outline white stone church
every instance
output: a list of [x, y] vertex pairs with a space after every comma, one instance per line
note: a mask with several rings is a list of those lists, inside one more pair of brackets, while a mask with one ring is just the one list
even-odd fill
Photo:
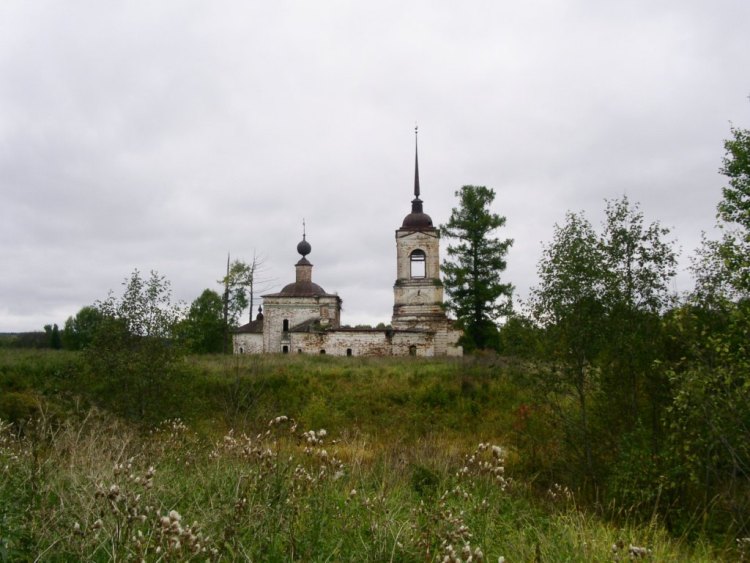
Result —
[[415, 157], [414, 197], [411, 210], [395, 233], [397, 256], [397, 276], [394, 286], [394, 305], [390, 329], [341, 328], [340, 324], [341, 300], [338, 295], [330, 294], [312, 281], [312, 264], [306, 257], [312, 250], [305, 234], [296, 249], [302, 257], [296, 264], [296, 279], [279, 292], [265, 295], [256, 320], [237, 329], [233, 336], [233, 349], [236, 354], [282, 353], [327, 354], [346, 356], [461, 356], [464, 352], [458, 341], [463, 332], [453, 327], [453, 321], [447, 318], [443, 306], [443, 285], [440, 278], [439, 232], [423, 209], [420, 191], [417, 153]]

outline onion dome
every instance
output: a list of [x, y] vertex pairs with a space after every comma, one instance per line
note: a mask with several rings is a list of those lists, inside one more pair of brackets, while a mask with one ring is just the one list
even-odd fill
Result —
[[303, 256], [303, 258], [311, 252], [311, 247], [310, 243], [306, 241], [305, 234], [303, 234], [303, 240], [298, 243], [297, 248], [298, 253]]
[[432, 220], [430, 216], [423, 212], [422, 202], [419, 198], [415, 198], [412, 202], [412, 212], [403, 219], [402, 228], [432, 228], [433, 226]]

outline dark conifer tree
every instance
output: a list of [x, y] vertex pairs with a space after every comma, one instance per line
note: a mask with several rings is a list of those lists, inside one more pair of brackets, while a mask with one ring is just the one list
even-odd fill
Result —
[[442, 265], [445, 286], [449, 299], [447, 307], [455, 313], [465, 332], [463, 344], [467, 350], [491, 348], [497, 349], [498, 344], [496, 321], [500, 317], [511, 312], [512, 285], [501, 281], [500, 275], [506, 268], [505, 256], [513, 241], [509, 239], [501, 240], [495, 236], [495, 231], [506, 223], [506, 218], [491, 212], [490, 207], [495, 197], [494, 190], [481, 186], [466, 185], [456, 192], [460, 205], [453, 209], [448, 222], [440, 227], [441, 235], [457, 242], [447, 248], [448, 259]]

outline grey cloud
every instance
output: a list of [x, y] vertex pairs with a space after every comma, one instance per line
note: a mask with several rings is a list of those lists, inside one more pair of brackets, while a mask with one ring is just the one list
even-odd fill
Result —
[[[515, 238], [505, 276], [523, 297], [533, 283], [541, 246], [568, 209], [585, 211], [594, 223], [600, 221], [605, 199], [625, 194], [642, 205], [646, 218], [674, 226], [686, 262], [703, 229], [711, 229], [723, 179], [717, 174], [730, 121], [747, 127], [749, 82], [742, 72], [750, 44], [745, 28], [750, 5], [742, 1], [601, 3], [587, 0], [517, 4], [428, 2], [324, 6], [302, 2], [168, 2], [114, 5], [76, 0], [64, 3], [8, 2], [0, 18], [0, 265], [0, 330], [27, 330], [58, 322], [118, 286], [133, 268], [156, 269], [171, 279], [176, 299], [191, 300], [221, 277], [227, 253], [249, 260], [254, 249], [266, 257], [266, 272], [279, 288], [293, 277], [302, 216], [307, 218], [316, 280], [345, 299], [344, 323], [387, 321], [391, 312], [395, 253], [393, 234], [410, 207], [413, 156], [413, 122], [420, 123], [420, 160], [425, 208], [437, 224], [448, 220], [456, 189], [471, 182], [496, 189], [495, 210], [509, 219], [501, 236]], [[689, 289], [689, 276], [681, 275], [679, 288]]]

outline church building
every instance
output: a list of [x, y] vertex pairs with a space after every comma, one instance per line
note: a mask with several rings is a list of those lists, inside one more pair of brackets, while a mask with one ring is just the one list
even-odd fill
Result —
[[443, 306], [443, 287], [440, 277], [439, 232], [423, 209], [420, 191], [417, 150], [415, 157], [414, 198], [411, 203], [411, 211], [396, 231], [396, 280], [394, 286], [394, 306], [390, 328], [381, 329], [341, 328], [341, 298], [335, 294], [330, 294], [312, 281], [313, 264], [306, 258], [313, 250], [303, 231], [303, 240], [296, 246], [301, 258], [295, 265], [296, 273], [295, 281], [285, 286], [280, 292], [264, 295], [256, 320], [237, 329], [233, 336], [233, 349], [236, 354], [281, 353], [326, 354], [353, 356], [461, 356], [464, 352], [458, 341], [463, 332], [453, 327], [453, 321], [447, 318]]

